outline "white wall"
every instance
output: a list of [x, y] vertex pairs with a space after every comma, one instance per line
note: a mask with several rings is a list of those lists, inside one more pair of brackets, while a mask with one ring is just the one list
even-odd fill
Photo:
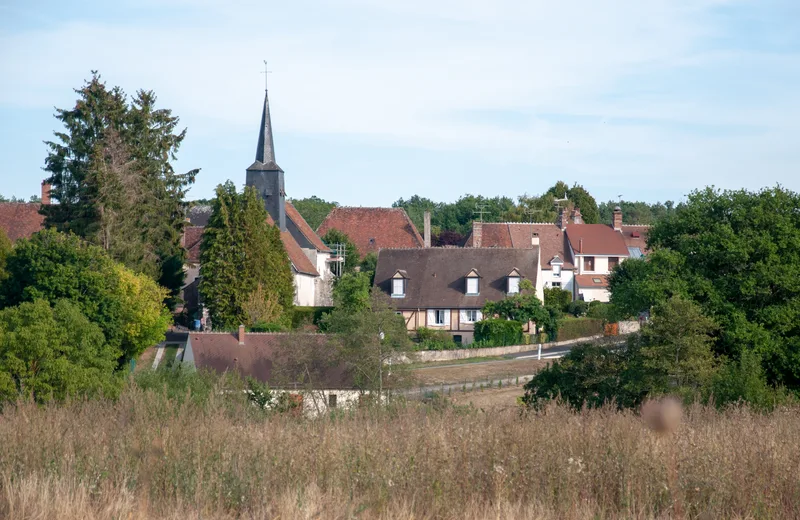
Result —
[[300, 306], [315, 306], [315, 280], [317, 277], [295, 272], [294, 271], [295, 293], [295, 299], [294, 304]]
[[584, 296], [584, 300], [588, 302], [592, 301], [609, 302], [610, 298], [610, 292], [605, 288], [579, 288], [579, 294], [582, 294]]
[[561, 276], [554, 276], [552, 269], [542, 269], [541, 274], [544, 289], [552, 287], [552, 282], [560, 282], [562, 290], [573, 291], [573, 287], [574, 271], [561, 269]]

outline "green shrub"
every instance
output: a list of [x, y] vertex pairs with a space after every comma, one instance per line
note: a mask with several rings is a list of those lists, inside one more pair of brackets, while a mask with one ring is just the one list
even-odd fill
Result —
[[451, 334], [443, 330], [433, 329], [432, 328], [420, 327], [417, 331], [417, 338], [419, 346], [418, 350], [450, 350], [460, 348], [460, 345], [456, 344]]
[[558, 334], [558, 340], [563, 341], [596, 335], [604, 333], [604, 323], [602, 319], [588, 318], [575, 318], [564, 320], [561, 324]]
[[552, 307], [566, 312], [567, 307], [572, 301], [572, 296], [571, 292], [562, 289], [558, 287], [544, 288], [544, 305], [548, 307]]
[[314, 325], [319, 327], [322, 317], [333, 309], [333, 307], [299, 307], [297, 306], [293, 308], [292, 319], [292, 329], [297, 329], [307, 325]]
[[600, 319], [607, 323], [615, 321], [613, 318], [613, 308], [611, 304], [598, 301], [593, 301], [589, 303], [586, 315], [590, 318]]
[[514, 320], [491, 319], [487, 319], [475, 323], [474, 331], [475, 341], [480, 343], [483, 346], [497, 346], [518, 345], [523, 343], [523, 336], [522, 323]]
[[568, 304], [566, 312], [578, 318], [586, 316], [589, 306], [588, 302], [581, 300], [577, 300]]
[[250, 332], [283, 332], [287, 329], [280, 324], [276, 323], [266, 323], [260, 322], [251, 326], [248, 330]]

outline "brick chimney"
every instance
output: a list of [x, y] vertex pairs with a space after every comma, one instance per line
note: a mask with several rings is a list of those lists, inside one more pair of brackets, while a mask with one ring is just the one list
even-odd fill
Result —
[[424, 213], [424, 248], [431, 248], [431, 213], [427, 209]]
[[473, 221], [472, 239], [473, 247], [478, 248], [482, 247], [482, 221]]
[[51, 190], [51, 185], [44, 180], [41, 185], [41, 205], [51, 205], [51, 196], [50, 198]]
[[622, 229], [623, 216], [621, 208], [618, 206], [614, 208], [613, 217], [613, 229], [616, 231], [621, 231]]
[[572, 213], [572, 220], [574, 224], [583, 224], [582, 216], [581, 215], [579, 207], [575, 207]]
[[241, 324], [240, 323], [238, 330], [238, 341], [239, 345], [244, 345], [245, 341], [245, 326]]
[[556, 224], [562, 231], [566, 229], [567, 224], [569, 223], [568, 218], [567, 212], [564, 208], [560, 208], [559, 215]]

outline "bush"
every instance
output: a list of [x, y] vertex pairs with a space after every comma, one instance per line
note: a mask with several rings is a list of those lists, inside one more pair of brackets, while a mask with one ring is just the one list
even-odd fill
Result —
[[417, 338], [419, 345], [419, 350], [450, 350], [460, 348], [460, 345], [456, 344], [451, 334], [443, 330], [432, 329], [424, 327], [420, 327], [417, 331]]
[[327, 313], [331, 311], [334, 307], [296, 307], [293, 308], [292, 319], [292, 329], [297, 329], [307, 325], [319, 326], [323, 316]]
[[604, 324], [603, 320], [592, 318], [574, 318], [563, 321], [559, 329], [558, 336], [558, 341], [564, 341], [574, 339], [587, 337], [604, 333]]
[[556, 308], [562, 311], [566, 311], [567, 307], [572, 301], [572, 296], [571, 292], [562, 289], [558, 287], [544, 288], [544, 306]]
[[611, 304], [598, 301], [593, 301], [589, 303], [586, 315], [590, 318], [600, 319], [607, 323], [614, 321], [613, 316], [613, 312], [614, 310]]
[[250, 332], [259, 332], [263, 333], [278, 332], [283, 332], [287, 329], [278, 323], [264, 323], [260, 322], [253, 325], [247, 330]]
[[717, 406], [723, 406], [743, 401], [758, 409], [771, 410], [778, 404], [785, 403], [788, 399], [787, 392], [782, 388], [775, 389], [768, 384], [760, 357], [757, 353], [744, 349], [738, 361], [726, 360], [715, 374], [712, 380], [709, 397], [713, 399]]
[[589, 303], [582, 300], [577, 300], [568, 304], [567, 307], [566, 312], [578, 318], [586, 316], [589, 307]]
[[475, 341], [479, 343], [483, 346], [497, 346], [518, 345], [523, 343], [523, 336], [522, 323], [514, 320], [491, 319], [487, 319], [475, 323], [474, 332]]

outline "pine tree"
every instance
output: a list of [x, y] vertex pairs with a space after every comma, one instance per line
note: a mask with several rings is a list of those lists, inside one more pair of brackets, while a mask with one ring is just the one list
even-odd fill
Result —
[[251, 295], [258, 290], [268, 298], [276, 300], [283, 311], [280, 321], [289, 322], [294, 293], [294, 285], [290, 263], [276, 226], [270, 224], [263, 203], [254, 189], [248, 187], [240, 195], [232, 182], [228, 181], [223, 185], [218, 186], [211, 216], [205, 229], [203, 242], [201, 246], [201, 277], [200, 291], [211, 318], [212, 324], [216, 329], [232, 329], [240, 324], [249, 323], [248, 309], [252, 304]]

